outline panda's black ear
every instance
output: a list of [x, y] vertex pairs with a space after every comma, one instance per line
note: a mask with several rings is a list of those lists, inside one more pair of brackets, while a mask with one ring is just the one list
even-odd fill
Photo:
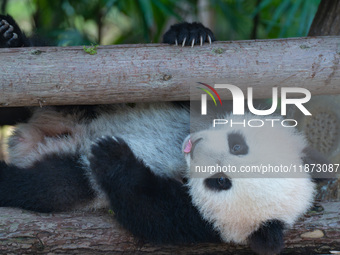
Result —
[[[307, 147], [302, 151], [303, 153], [302, 160], [304, 165], [306, 165], [303, 167], [308, 167], [308, 172], [310, 172], [313, 179], [317, 181], [320, 179], [329, 179], [334, 178], [334, 171], [331, 172], [324, 168], [325, 170], [326, 171], [322, 171], [322, 166], [326, 167], [330, 166], [330, 164], [329, 160], [324, 157], [320, 152], [315, 149], [311, 147]], [[319, 167], [321, 167], [320, 171], [319, 172]]]
[[248, 239], [248, 243], [251, 249], [255, 252], [262, 255], [266, 255], [279, 254], [282, 249], [283, 249], [284, 245], [284, 234], [283, 236], [284, 222], [277, 220], [271, 220], [262, 224], [260, 228], [251, 234]]

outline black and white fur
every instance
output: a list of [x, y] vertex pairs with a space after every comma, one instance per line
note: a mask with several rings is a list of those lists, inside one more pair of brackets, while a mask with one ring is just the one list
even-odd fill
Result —
[[[192, 203], [186, 187], [179, 180], [186, 170], [186, 163], [181, 151], [182, 142], [189, 133], [189, 112], [187, 108], [171, 103], [152, 103], [154, 104], [116, 105], [99, 107], [93, 111], [94, 118], [84, 118], [82, 111], [71, 113], [61, 112], [53, 108], [38, 109], [28, 123], [19, 125], [9, 142], [10, 164], [2, 163], [0, 170], [0, 206], [13, 206], [40, 212], [53, 212], [80, 209], [102, 208], [111, 205], [119, 221], [134, 234], [149, 241], [176, 243], [185, 243], [211, 241], [219, 241], [219, 236], [208, 223], [204, 221], [196, 208]], [[121, 137], [112, 139], [113, 135]]]
[[[10, 164], [1, 163], [0, 172], [0, 206], [13, 206], [40, 212], [54, 212], [85, 208], [98, 208], [110, 206], [114, 211], [119, 222], [137, 236], [152, 242], [178, 243], [218, 241], [241, 243], [249, 243], [254, 250], [262, 254], [270, 254], [280, 251], [283, 246], [283, 229], [291, 224], [308, 209], [312, 201], [314, 185], [307, 174], [301, 178], [235, 178], [230, 174], [223, 176], [215, 176], [207, 175], [200, 178], [191, 178], [187, 165], [200, 159], [202, 155], [209, 155], [212, 164], [217, 162], [237, 165], [260, 164], [303, 164], [306, 154], [304, 149], [306, 145], [304, 137], [292, 129], [286, 128], [231, 128], [223, 127], [201, 131], [191, 135], [191, 141], [201, 139], [190, 154], [183, 155], [183, 142], [189, 133], [189, 112], [187, 108], [169, 103], [152, 103], [148, 104], [102, 106], [93, 112], [93, 118], [84, 118], [83, 112], [66, 113], [52, 108], [38, 109], [28, 123], [20, 125], [10, 139]], [[228, 140], [232, 134], [238, 134], [236, 142], [248, 148], [245, 155], [237, 155], [231, 153]], [[188, 177], [188, 182], [184, 185], [178, 180], [183, 175]], [[223, 138], [216, 145], [216, 134]], [[221, 185], [218, 180], [225, 178]]]
[[[218, 231], [224, 242], [247, 243], [256, 251], [262, 254], [278, 254], [283, 246], [283, 229], [292, 225], [310, 206], [313, 200], [314, 185], [308, 173], [279, 173], [275, 175], [256, 173], [235, 173], [231, 172], [225, 173], [200, 173], [195, 179], [195, 173], [193, 168], [189, 175], [187, 185], [194, 204], [198, 208], [204, 219], [213, 224], [214, 229]], [[311, 156], [306, 149], [307, 143], [303, 135], [299, 133], [294, 129], [280, 126], [273, 127], [266, 125], [260, 128], [238, 126], [234, 127], [219, 125], [209, 129], [197, 132], [190, 136], [192, 147], [191, 151], [185, 155], [188, 165], [192, 167], [204, 165], [226, 165], [236, 166], [238, 170], [240, 166], [255, 166], [266, 165], [279, 166], [302, 165], [309, 161]], [[244, 119], [247, 121], [255, 117], [251, 115], [241, 116], [227, 116], [222, 119], [233, 119], [233, 121], [241, 123]], [[188, 142], [188, 137], [184, 143], [183, 149]], [[268, 117], [261, 116], [263, 120]]]
[[[0, 206], [11, 206], [41, 212], [54, 212], [86, 208], [98, 208], [110, 206], [114, 210], [117, 220], [135, 235], [148, 241], [167, 243], [216, 242], [222, 241], [240, 243], [248, 243], [257, 252], [263, 254], [271, 254], [279, 252], [283, 246], [283, 229], [291, 224], [309, 208], [313, 195], [313, 185], [309, 177], [293, 179], [285, 179], [235, 178], [231, 175], [221, 176], [203, 176], [203, 178], [191, 178], [187, 163], [200, 159], [200, 155], [209, 155], [212, 162], [227, 163], [241, 165], [270, 162], [277, 163], [301, 164], [307, 156], [304, 149], [306, 145], [303, 136], [287, 128], [269, 129], [239, 129], [224, 128], [204, 130], [191, 135], [191, 140], [202, 139], [189, 154], [183, 155], [183, 146], [188, 142], [186, 138], [189, 133], [189, 111], [187, 107], [170, 103], [151, 103], [149, 104], [119, 105], [91, 107], [48, 107], [36, 109], [27, 123], [18, 125], [9, 142], [9, 163], [0, 162]], [[248, 147], [247, 154], [237, 155], [230, 152], [228, 136], [236, 133], [242, 138], [241, 144]], [[217, 131], [223, 138], [216, 148], [209, 141]], [[187, 184], [181, 183], [182, 176], [188, 176]], [[178, 44], [183, 44], [185, 36], [181, 36], [182, 40], [176, 39]], [[198, 34], [189, 38], [202, 38]]]

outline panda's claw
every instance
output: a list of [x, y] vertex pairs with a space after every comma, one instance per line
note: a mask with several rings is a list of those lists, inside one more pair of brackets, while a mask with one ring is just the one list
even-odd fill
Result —
[[13, 40], [14, 42], [17, 38], [18, 40], [18, 38], [17, 34], [13, 34], [12, 38], [8, 40], [8, 43], [11, 44]]
[[204, 45], [203, 44], [203, 38], [204, 37], [200, 36], [200, 46]]
[[4, 20], [3, 19], [0, 27], [0, 32], [2, 32], [8, 29], [9, 25], [5, 20]]
[[119, 143], [118, 139], [114, 136], [111, 136], [112, 140], [113, 139], [118, 143]]
[[9, 27], [5, 33], [3, 34], [4, 38], [8, 39], [12, 38], [13, 34], [14, 33], [12, 33], [14, 29], [13, 30], [13, 26], [9, 25]]
[[15, 41], [18, 39], [18, 35], [17, 34], [12, 31], [14, 31], [14, 27], [5, 20], [3, 18], [0, 23], [0, 37], [2, 37], [2, 39], [0, 38], [2, 40], [4, 40], [5, 45], [10, 46], [13, 42], [15, 45]]
[[178, 46], [178, 42], [176, 38], [175, 41], [175, 45]]
[[182, 47], [184, 47], [185, 46], [186, 38], [187, 37], [185, 37], [182, 43]]
[[191, 48], [193, 48], [195, 43], [195, 39], [193, 39], [191, 44]]
[[212, 44], [212, 40], [209, 34], [208, 37], [209, 44]]
[[31, 46], [30, 40], [23, 34], [13, 18], [9, 15], [0, 15], [0, 48], [18, 47], [27, 46]]

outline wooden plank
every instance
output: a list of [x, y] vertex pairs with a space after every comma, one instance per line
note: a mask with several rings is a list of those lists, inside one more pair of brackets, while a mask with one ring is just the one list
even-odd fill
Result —
[[[96, 55], [90, 55], [85, 53], [82, 47], [51, 47], [29, 48], [14, 48], [0, 49], [0, 106], [22, 106], [87, 104], [152, 101], [190, 100], [190, 86], [196, 87], [198, 82], [204, 82], [209, 84], [224, 83], [233, 84], [239, 87], [245, 92], [247, 87], [254, 87], [254, 98], [271, 98], [271, 87], [275, 86], [284, 87], [304, 87], [310, 90], [313, 95], [320, 94], [340, 94], [340, 36], [333, 37], [321, 37], [221, 42], [216, 42], [211, 45], [198, 46], [193, 48], [160, 44], [100, 46]], [[230, 94], [226, 93], [221, 97], [230, 99]], [[198, 98], [200, 91], [192, 95]]]

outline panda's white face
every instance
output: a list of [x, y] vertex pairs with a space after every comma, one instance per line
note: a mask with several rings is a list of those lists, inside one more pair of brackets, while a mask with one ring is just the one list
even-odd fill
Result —
[[303, 172], [296, 178], [288, 173], [283, 174], [278, 178], [262, 178], [267, 176], [260, 173], [252, 174], [241, 174], [236, 172], [214, 173], [209, 172], [197, 174], [195, 166], [209, 165], [234, 166], [239, 170], [241, 166], [282, 165], [287, 166], [302, 165], [303, 150], [306, 145], [304, 137], [292, 128], [264, 126], [260, 128], [238, 127], [225, 127], [213, 128], [192, 134], [190, 140], [192, 145], [188, 146], [189, 137], [183, 145], [187, 162], [191, 167], [188, 183], [190, 194], [196, 207], [198, 208], [205, 220], [211, 222], [219, 233], [224, 241], [228, 242], [245, 243], [248, 237], [264, 223], [269, 220], [280, 220], [289, 226], [308, 209], [313, 199], [314, 186], [308, 174]]

